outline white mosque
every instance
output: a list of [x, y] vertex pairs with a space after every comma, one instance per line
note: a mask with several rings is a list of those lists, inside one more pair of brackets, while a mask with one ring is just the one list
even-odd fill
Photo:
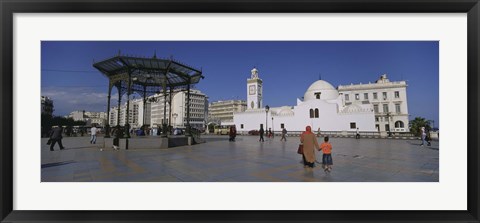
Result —
[[297, 106], [288, 106], [265, 108], [262, 101], [262, 81], [259, 77], [257, 68], [251, 69], [251, 78], [247, 79], [247, 110], [243, 112], [238, 112], [234, 114], [234, 123], [238, 132], [247, 132], [251, 130], [258, 130], [261, 125], [267, 130], [271, 128], [277, 132], [284, 128], [290, 131], [304, 131], [307, 125], [311, 126], [312, 130], [316, 131], [320, 128], [321, 131], [356, 131], [357, 127], [361, 131], [379, 131], [376, 126], [374, 109], [372, 104], [352, 103], [343, 103], [345, 99], [342, 94], [329, 83], [323, 80], [318, 80], [311, 84], [305, 93], [303, 99], [297, 99]]

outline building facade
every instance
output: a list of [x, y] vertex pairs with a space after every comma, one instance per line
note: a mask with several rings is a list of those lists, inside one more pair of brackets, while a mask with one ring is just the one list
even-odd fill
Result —
[[[171, 105], [170, 102], [170, 94], [166, 97], [162, 94], [157, 94], [147, 97], [145, 108], [145, 114], [144, 112], [143, 99], [130, 100], [129, 115], [130, 128], [139, 128], [145, 125], [155, 128], [160, 127], [164, 124], [173, 126], [175, 128], [186, 128], [187, 122], [187, 91], [177, 91], [172, 94]], [[198, 90], [192, 89], [190, 91], [190, 126], [199, 129], [204, 129], [207, 111], [208, 100], [207, 96]], [[118, 115], [118, 107], [112, 107], [110, 110], [110, 125], [114, 127], [118, 123], [122, 126], [124, 126], [126, 121], [126, 103], [120, 107], [120, 115]]]
[[268, 108], [264, 107], [259, 108], [255, 106], [251, 107], [251, 102], [258, 102], [258, 105], [263, 105], [261, 91], [251, 91], [252, 80], [259, 79], [258, 74], [258, 70], [254, 68], [251, 72], [251, 78], [247, 80], [247, 98], [254, 98], [247, 103], [248, 108], [246, 111], [234, 113], [234, 122], [238, 132], [247, 132], [251, 130], [258, 130], [262, 125], [265, 130], [280, 131], [283, 127], [290, 131], [304, 131], [306, 126], [311, 126], [313, 130], [332, 131], [356, 131], [357, 127], [361, 132], [370, 131], [376, 131], [375, 127], [373, 107], [371, 104], [351, 104], [347, 105], [342, 101], [342, 97], [337, 90], [329, 83], [323, 80], [316, 81], [309, 86], [304, 95], [303, 99], [297, 99], [297, 106], [285, 106]]
[[344, 105], [372, 104], [375, 115], [375, 124], [377, 131], [386, 132], [409, 132], [409, 118], [407, 98], [407, 86], [406, 81], [395, 81], [393, 82], [388, 79], [386, 74], [383, 74], [375, 83], [361, 84], [341, 85], [337, 88], [342, 98]]
[[234, 113], [237, 112], [242, 112], [246, 110], [247, 108], [247, 102], [243, 100], [227, 100], [223, 101], [218, 101], [210, 103], [208, 107], [209, 117], [212, 120], [219, 120], [221, 125], [234, 125]]
[[53, 103], [53, 99], [52, 101], [49, 97], [43, 96], [41, 96], [41, 114], [45, 114], [51, 116], [53, 115], [54, 108]]
[[[130, 102], [128, 116], [129, 114], [129, 123], [131, 128], [140, 128], [144, 125], [150, 125], [150, 120], [151, 104], [147, 101], [145, 108], [145, 114], [144, 111], [144, 104], [143, 99], [131, 99]], [[124, 126], [126, 122], [127, 108], [127, 102], [120, 106], [120, 115], [118, 115], [118, 107], [112, 107], [110, 110], [110, 117], [109, 126], [115, 126], [118, 124]]]
[[71, 118], [75, 121], [85, 121], [87, 126], [91, 126], [93, 124], [98, 125], [96, 126], [104, 127], [106, 123], [107, 119], [107, 113], [105, 112], [99, 112], [81, 111], [73, 111], [66, 117]]

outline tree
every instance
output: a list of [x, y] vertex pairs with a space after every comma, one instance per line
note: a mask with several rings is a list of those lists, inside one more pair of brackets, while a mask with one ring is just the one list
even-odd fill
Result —
[[430, 131], [431, 130], [430, 121], [425, 119], [426, 118], [419, 117], [415, 117], [415, 119], [410, 121], [410, 132], [416, 136], [420, 136], [421, 132], [420, 129], [421, 127], [425, 127], [426, 131]]

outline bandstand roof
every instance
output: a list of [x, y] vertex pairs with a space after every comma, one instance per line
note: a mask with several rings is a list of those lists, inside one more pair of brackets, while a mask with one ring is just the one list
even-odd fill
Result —
[[128, 80], [128, 74], [130, 74], [132, 79], [132, 91], [143, 91], [145, 87], [149, 93], [157, 92], [165, 86], [170, 88], [174, 88], [197, 84], [205, 76], [202, 76], [202, 71], [176, 61], [171, 58], [167, 59], [156, 58], [156, 55], [152, 58], [146, 58], [119, 55], [93, 64], [93, 66], [97, 69], [112, 82], [123, 81]]

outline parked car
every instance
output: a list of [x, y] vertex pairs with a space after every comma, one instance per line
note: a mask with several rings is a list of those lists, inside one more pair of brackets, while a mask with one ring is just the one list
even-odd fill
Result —
[[257, 130], [252, 130], [247, 133], [250, 135], [259, 135], [259, 131]]

